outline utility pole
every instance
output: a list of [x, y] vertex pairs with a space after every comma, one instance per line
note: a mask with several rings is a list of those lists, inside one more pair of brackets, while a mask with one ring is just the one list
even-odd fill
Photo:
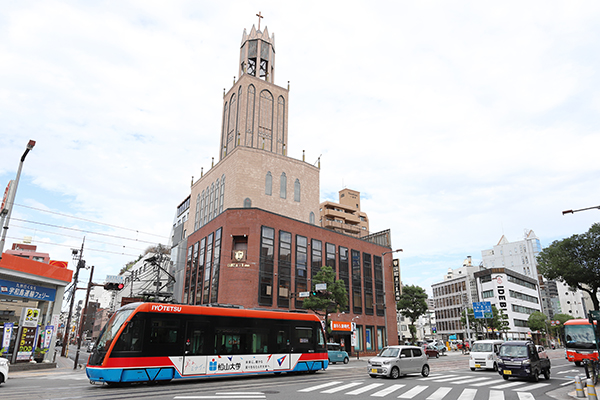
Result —
[[94, 285], [92, 282], [94, 270], [94, 266], [92, 264], [87, 291], [82, 316], [80, 321], [78, 342], [77, 349], [74, 361], [74, 368], [72, 369], [77, 369], [80, 351], [82, 338], [83, 328], [86, 321], [86, 316], [89, 312], [88, 307], [89, 297], [91, 289]]
[[66, 357], [68, 353], [70, 326], [73, 310], [75, 298], [75, 294], [77, 289], [78, 278], [80, 269], [85, 266], [85, 261], [82, 260], [85, 238], [84, 236], [82, 243], [81, 248], [78, 252], [75, 248], [73, 252], [74, 257], [78, 253], [77, 264], [73, 282], [71, 297], [70, 302], [70, 307], [66, 325], [65, 328], [65, 333], [63, 336], [63, 344], [61, 354], [62, 357]]

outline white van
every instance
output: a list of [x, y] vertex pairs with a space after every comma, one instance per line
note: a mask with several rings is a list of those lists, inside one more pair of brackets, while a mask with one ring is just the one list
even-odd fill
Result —
[[505, 342], [502, 340], [479, 340], [474, 342], [471, 348], [469, 363], [469, 366], [472, 372], [477, 368], [498, 370], [497, 357], [500, 347]]

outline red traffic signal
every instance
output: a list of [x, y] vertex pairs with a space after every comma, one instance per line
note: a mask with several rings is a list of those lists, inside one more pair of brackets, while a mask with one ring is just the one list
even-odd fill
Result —
[[104, 285], [104, 289], [107, 290], [114, 290], [118, 291], [123, 289], [124, 285], [123, 283], [111, 282], [106, 282]]

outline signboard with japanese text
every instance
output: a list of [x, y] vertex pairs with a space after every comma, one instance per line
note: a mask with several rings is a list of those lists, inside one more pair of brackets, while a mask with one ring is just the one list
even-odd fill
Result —
[[40, 315], [40, 310], [36, 308], [23, 308], [20, 326], [25, 327], [37, 327]]
[[493, 318], [493, 313], [492, 309], [491, 302], [487, 301], [488, 302], [473, 302], [473, 304], [474, 318], [479, 319], [489, 318]]
[[0, 279], [0, 294], [5, 295], [25, 298], [42, 301], [55, 301], [56, 290], [54, 289], [41, 286], [11, 281]]
[[45, 327], [43, 339], [42, 348], [49, 348], [52, 342], [52, 339], [54, 331], [54, 326], [50, 325], [49, 325]]
[[19, 336], [17, 346], [18, 344], [18, 349], [16, 361], [30, 360], [33, 353], [35, 347], [37, 335], [37, 327], [33, 328], [23, 327]]
[[350, 322], [334, 321], [332, 319], [331, 324], [331, 330], [334, 331], [345, 331], [349, 332], [352, 331], [352, 325]]
[[395, 300], [397, 303], [400, 299], [401, 291], [400, 270], [400, 266], [399, 259], [393, 259], [393, 276], [394, 286], [395, 296]]
[[12, 338], [12, 333], [14, 328], [14, 324], [12, 323], [4, 323], [3, 337], [1, 349], [5, 352], [9, 351], [11, 336]]

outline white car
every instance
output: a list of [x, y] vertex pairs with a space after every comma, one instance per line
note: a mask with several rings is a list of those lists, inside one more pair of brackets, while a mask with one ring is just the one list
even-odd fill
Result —
[[469, 365], [471, 371], [475, 371], [477, 369], [491, 369], [497, 372], [498, 368], [498, 354], [503, 341], [501, 340], [478, 340], [473, 343], [470, 354]]
[[0, 384], [1, 384], [7, 381], [8, 377], [9, 368], [7, 359], [0, 357]]
[[389, 377], [395, 379], [402, 375], [413, 373], [420, 373], [424, 377], [428, 376], [430, 370], [425, 352], [421, 347], [413, 346], [390, 346], [382, 349], [380, 353], [375, 357], [368, 360], [368, 366], [367, 371], [372, 378], [381, 377]]

